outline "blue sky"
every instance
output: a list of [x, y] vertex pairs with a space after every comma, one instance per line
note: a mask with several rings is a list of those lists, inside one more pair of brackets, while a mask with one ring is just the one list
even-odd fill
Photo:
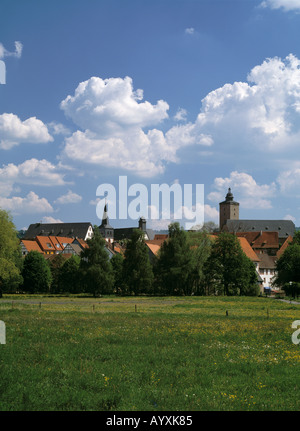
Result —
[[[113, 184], [118, 191], [119, 176], [127, 176], [128, 185], [140, 183], [150, 189], [151, 184], [204, 184], [205, 220], [218, 222], [218, 203], [223, 200], [229, 186], [240, 205], [240, 219], [291, 219], [300, 226], [300, 44], [300, 0], [109, 0], [74, 0], [28, 1], [2, 0], [0, 19], [0, 59], [6, 70], [5, 83], [0, 84], [0, 207], [11, 211], [15, 224], [20, 229], [38, 221], [89, 221], [94, 224], [100, 222], [96, 215], [97, 187], [103, 183]], [[138, 224], [131, 219], [110, 221], [116, 227]], [[149, 220], [149, 227], [166, 228], [166, 220]]]

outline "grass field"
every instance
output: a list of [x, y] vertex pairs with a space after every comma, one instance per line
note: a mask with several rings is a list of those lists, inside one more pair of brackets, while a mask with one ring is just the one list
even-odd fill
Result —
[[300, 346], [292, 343], [292, 322], [300, 319], [300, 305], [293, 305], [269, 298], [219, 297], [173, 297], [159, 298], [135, 297], [121, 298], [112, 296], [100, 298], [34, 296], [4, 296], [0, 301], [0, 319], [6, 324], [6, 344], [0, 344], [0, 411], [14, 410], [44, 411], [53, 410], [134, 411], [281, 410], [300, 410]]

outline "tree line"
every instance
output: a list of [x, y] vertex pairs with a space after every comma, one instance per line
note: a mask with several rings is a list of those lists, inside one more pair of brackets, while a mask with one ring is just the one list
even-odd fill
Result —
[[[40, 253], [32, 250], [22, 259], [17, 233], [10, 216], [7, 212], [0, 210], [0, 293], [5, 292], [47, 293], [87, 293], [95, 296], [104, 294], [133, 295], [145, 294], [150, 295], [259, 295], [259, 288], [255, 267], [252, 261], [245, 255], [236, 236], [228, 233], [222, 233], [213, 238], [205, 232], [185, 232], [178, 222], [169, 224], [169, 237], [162, 245], [157, 255], [149, 256], [149, 250], [145, 243], [142, 231], [136, 229], [127, 244], [124, 256], [116, 253], [110, 260], [106, 249], [105, 241], [102, 237], [97, 226], [94, 226], [94, 236], [87, 241], [88, 247], [82, 251], [80, 256], [73, 256], [67, 259], [64, 255], [59, 254], [48, 260]], [[276, 279], [277, 285], [284, 285], [287, 290], [292, 288], [297, 291], [297, 287], [300, 282], [300, 232], [277, 262], [278, 275]]]

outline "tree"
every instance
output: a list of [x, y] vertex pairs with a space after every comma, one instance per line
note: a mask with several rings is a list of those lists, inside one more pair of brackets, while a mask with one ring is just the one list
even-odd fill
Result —
[[112, 292], [114, 282], [112, 266], [109, 259], [108, 253], [105, 247], [105, 241], [101, 235], [98, 227], [94, 225], [94, 233], [92, 238], [87, 240], [88, 247], [83, 250], [81, 254], [80, 269], [81, 278], [86, 292], [93, 293], [94, 297], [100, 294], [107, 294]]
[[285, 290], [289, 290], [288, 286], [290, 282], [291, 283], [300, 283], [300, 246], [296, 241], [288, 246], [282, 255], [278, 260], [276, 264], [276, 269], [277, 275], [273, 283], [273, 285], [281, 287], [285, 285]]
[[123, 285], [123, 273], [122, 275], [123, 267], [123, 263], [124, 259], [122, 255], [118, 253], [111, 258], [111, 263], [113, 268], [114, 278], [114, 289], [115, 293], [122, 293]]
[[12, 221], [12, 216], [4, 210], [0, 209], [0, 298], [2, 295], [2, 291], [9, 291], [13, 287], [16, 289], [22, 281], [22, 278], [20, 272], [22, 265], [21, 254], [19, 242], [16, 229]]
[[210, 255], [211, 249], [212, 241], [207, 233], [203, 231], [196, 232], [188, 232], [188, 238], [192, 253], [192, 262], [193, 270], [192, 274], [193, 282], [193, 294], [198, 295], [208, 294], [207, 287], [205, 272], [204, 273], [205, 263]]
[[236, 236], [229, 233], [221, 233], [212, 244], [211, 253], [205, 265], [205, 271], [210, 284], [214, 286], [216, 293], [222, 293], [225, 295], [229, 295], [246, 294], [256, 289], [253, 285], [256, 286], [257, 280], [257, 276], [254, 265], [250, 259], [244, 253]]
[[60, 253], [56, 255], [49, 261], [52, 279], [51, 286], [51, 292], [54, 293], [59, 293], [60, 291], [60, 269], [63, 265], [66, 259], [63, 254]]
[[293, 239], [291, 243], [292, 245], [296, 244], [300, 245], [300, 230], [298, 231], [294, 234]]
[[25, 256], [24, 263], [22, 272], [23, 280], [23, 291], [30, 293], [34, 293], [49, 292], [50, 287], [52, 279], [50, 267], [48, 263], [42, 254], [37, 251], [31, 251]]
[[193, 291], [193, 254], [189, 243], [187, 234], [179, 224], [176, 222], [169, 225], [169, 238], [162, 245], [158, 255], [158, 258], [154, 267], [157, 286], [160, 293], [171, 295], [190, 295]]
[[124, 287], [125, 288], [124, 293], [126, 292], [130, 294], [132, 292], [136, 295], [143, 293], [151, 293], [153, 281], [153, 272], [149, 257], [148, 249], [144, 241], [144, 233], [140, 230], [136, 229], [133, 233], [131, 239], [128, 241], [125, 253], [122, 272]]
[[58, 286], [60, 292], [66, 292], [75, 294], [76, 293], [80, 293], [81, 289], [80, 282], [79, 270], [80, 264], [80, 260], [79, 256], [72, 255], [71, 257], [64, 261], [64, 262], [60, 267], [58, 271]]

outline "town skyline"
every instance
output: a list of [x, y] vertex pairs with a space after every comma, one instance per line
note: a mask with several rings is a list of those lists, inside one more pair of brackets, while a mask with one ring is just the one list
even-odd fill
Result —
[[[143, 184], [149, 191], [152, 184], [204, 184], [204, 220], [219, 223], [219, 203], [224, 199], [229, 186], [240, 205], [240, 218], [290, 220], [300, 227], [299, 197], [300, 161], [297, 152], [300, 140], [300, 50], [298, 43], [300, 32], [300, 1], [266, 0], [233, 1], [229, 0], [197, 1], [127, 1], [113, 0], [109, 3], [99, 0], [51, 2], [4, 0], [0, 20], [0, 60], [7, 73], [0, 86], [0, 207], [11, 212], [17, 229], [27, 228], [30, 224], [40, 222], [89, 222], [100, 225], [102, 220], [95, 214], [99, 197], [95, 194], [99, 185], [108, 183], [117, 187], [119, 176], [128, 176], [128, 184]], [[147, 221], [149, 228], [166, 230], [170, 221], [161, 218]], [[125, 220], [112, 220], [114, 227], [132, 226], [136, 223], [129, 218]]]

